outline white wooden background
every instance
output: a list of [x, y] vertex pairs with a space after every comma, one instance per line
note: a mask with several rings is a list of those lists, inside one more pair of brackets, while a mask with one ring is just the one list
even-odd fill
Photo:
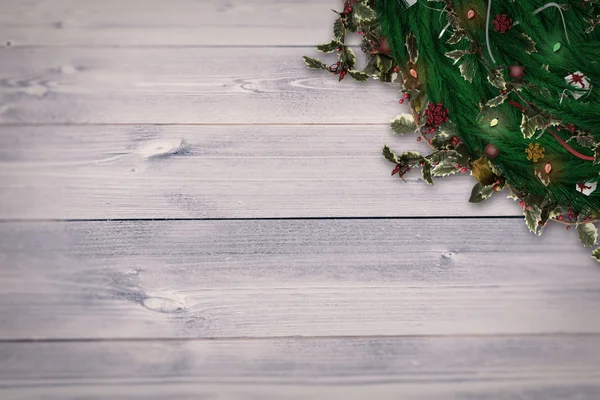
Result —
[[556, 224], [541, 239], [526, 232], [518, 205], [501, 195], [479, 206], [466, 202], [474, 179], [465, 175], [441, 180], [431, 188], [415, 174], [405, 184], [388, 176], [392, 166], [379, 155], [384, 142], [397, 149], [428, 150], [412, 137], [393, 137], [386, 123], [400, 111], [397, 89], [373, 83], [358, 85], [305, 69], [300, 56], [314, 53], [311, 45], [328, 40], [337, 0], [0, 0], [0, 399], [501, 399], [599, 399], [600, 393], [600, 270], [574, 234]]

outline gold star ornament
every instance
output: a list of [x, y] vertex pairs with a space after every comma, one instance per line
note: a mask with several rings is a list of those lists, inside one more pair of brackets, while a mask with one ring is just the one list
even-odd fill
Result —
[[533, 160], [534, 163], [538, 162], [539, 159], [543, 159], [544, 157], [544, 152], [545, 150], [542, 146], [541, 148], [539, 143], [534, 144], [530, 143], [528, 147], [525, 150], [527, 157], [528, 160]]

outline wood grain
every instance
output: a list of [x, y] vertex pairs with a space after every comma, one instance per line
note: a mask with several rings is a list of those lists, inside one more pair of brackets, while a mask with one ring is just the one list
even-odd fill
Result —
[[0, 396], [7, 400], [39, 398], [60, 400], [80, 398], [93, 399], [196, 399], [200, 398], [231, 399], [288, 399], [329, 398], [362, 399], [366, 393], [381, 399], [397, 399], [400, 393], [403, 399], [503, 399], [591, 399], [600, 396], [600, 340], [598, 336], [563, 336], [559, 337], [447, 338], [384, 338], [239, 340], [176, 342], [26, 343], [0, 344], [0, 353], [5, 362], [0, 363]]
[[587, 250], [578, 247], [576, 235], [559, 228], [548, 231], [542, 239], [528, 234], [518, 220], [335, 220], [165, 221], [1, 223], [0, 314], [3, 320], [2, 339], [43, 338], [272, 337], [276, 336], [421, 335], [573, 333], [600, 333], [600, 321], [596, 317], [600, 301], [600, 271]]
[[407, 175], [407, 183], [389, 175], [393, 166], [381, 157], [381, 147], [386, 143], [399, 151], [416, 150], [429, 153], [427, 146], [416, 142], [414, 135], [394, 136], [386, 126], [81, 126], [75, 127], [53, 126], [0, 127], [0, 219], [175, 218], [209, 218], [403, 216], [452, 216], [521, 215], [521, 208], [501, 192], [486, 202], [475, 205], [468, 203], [468, 197], [475, 182], [472, 177], [460, 176], [438, 179], [433, 187], [423, 182], [419, 170]]
[[95, 1], [91, 0], [5, 0], [0, 2], [3, 11], [0, 15], [0, 45], [7, 46], [243, 46], [277, 46], [282, 45], [311, 46], [331, 38], [331, 28], [335, 17], [330, 8], [342, 9], [342, 1], [330, 0], [277, 1], [273, 0], [230, 0], [226, 1], [196, 0], [170, 0], [167, 5], [162, 0], [129, 0], [125, 2], [116, 0]]
[[304, 54], [314, 54], [316, 50], [293, 48], [196, 48], [163, 48], [20, 48], [0, 49], [0, 123], [54, 124], [71, 123], [164, 123], [185, 124], [322, 123], [384, 123], [406, 108], [398, 105], [398, 87], [386, 86], [380, 82], [358, 83], [346, 79], [340, 83], [328, 72], [308, 70], [300, 57]]

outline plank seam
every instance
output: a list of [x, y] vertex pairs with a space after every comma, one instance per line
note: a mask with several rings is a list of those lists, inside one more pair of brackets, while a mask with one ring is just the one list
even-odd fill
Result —
[[305, 221], [320, 220], [460, 220], [507, 219], [522, 219], [522, 215], [505, 215], [503, 216], [354, 216], [332, 217], [245, 217], [201, 218], [197, 217], [151, 218], [120, 218], [60, 219], [0, 219], [0, 223], [23, 223], [32, 222], [36, 223], [43, 222], [157, 222], [180, 221], [286, 221], [307, 220]]
[[185, 342], [252, 341], [299, 340], [359, 340], [404, 339], [462, 339], [519, 338], [575, 337], [600, 337], [600, 332], [543, 332], [539, 333], [512, 333], [490, 334], [417, 334], [395, 335], [317, 335], [313, 336], [307, 335], [269, 336], [271, 337], [257, 336], [206, 337], [142, 337], [120, 338], [24, 338], [0, 339], [0, 344], [47, 343], [69, 343], [136, 342]]

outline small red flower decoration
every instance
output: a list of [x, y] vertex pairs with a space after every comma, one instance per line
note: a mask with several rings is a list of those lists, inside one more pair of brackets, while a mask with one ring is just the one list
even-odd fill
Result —
[[513, 20], [505, 14], [501, 15], [497, 15], [494, 20], [493, 22], [495, 31], [497, 31], [501, 33], [504, 33], [508, 31], [512, 28]]
[[449, 119], [448, 112], [448, 108], [443, 108], [443, 104], [441, 103], [434, 104], [430, 103], [424, 114], [427, 117], [426, 126], [438, 128], [442, 122], [447, 122]]

